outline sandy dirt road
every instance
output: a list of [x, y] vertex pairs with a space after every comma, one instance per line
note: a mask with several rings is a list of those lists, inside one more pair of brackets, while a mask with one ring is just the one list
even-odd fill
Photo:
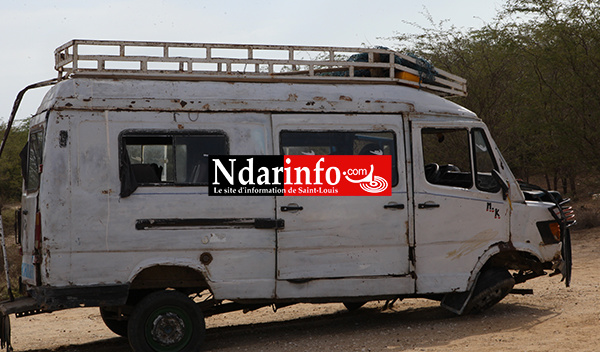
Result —
[[[247, 314], [238, 312], [207, 318], [206, 351], [463, 351], [600, 351], [600, 229], [573, 232], [574, 262], [572, 286], [566, 289], [559, 276], [537, 278], [518, 287], [535, 289], [533, 296], [510, 295], [484, 314], [458, 317], [440, 307], [437, 302], [419, 299], [407, 299], [383, 310], [384, 302], [372, 302], [355, 312], [349, 312], [340, 304], [309, 305], [305, 304], [283, 308], [274, 313], [269, 307]], [[83, 308], [16, 319], [12, 317], [14, 351], [50, 351], [111, 352], [131, 351], [127, 341], [106, 329], [96, 308]]]

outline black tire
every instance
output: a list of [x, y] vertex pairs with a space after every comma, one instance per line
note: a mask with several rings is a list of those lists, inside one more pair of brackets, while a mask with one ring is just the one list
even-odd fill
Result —
[[466, 307], [463, 314], [476, 313], [480, 313], [490, 308], [499, 302], [510, 293], [515, 283], [514, 279], [506, 269], [498, 268], [489, 268], [480, 274], [475, 287], [473, 294]]
[[354, 311], [358, 310], [360, 308], [365, 304], [368, 302], [343, 302], [343, 304], [347, 310], [351, 312]]
[[128, 333], [128, 320], [117, 320], [117, 313], [112, 309], [108, 307], [100, 307], [99, 309], [103, 321], [108, 328], [113, 332], [118, 335], [123, 337], [127, 337]]
[[572, 250], [570, 232], [569, 228], [565, 228], [561, 241], [562, 241], [562, 248], [561, 252], [564, 263], [563, 272], [563, 279], [565, 282], [566, 287], [570, 287], [571, 278], [572, 272]]
[[196, 352], [200, 350], [204, 342], [205, 334], [205, 323], [203, 314], [199, 307], [186, 295], [177, 291], [159, 291], [150, 294], [141, 300], [135, 307], [129, 320], [128, 329], [129, 342], [134, 351], [143, 352], [149, 351], [170, 352]]

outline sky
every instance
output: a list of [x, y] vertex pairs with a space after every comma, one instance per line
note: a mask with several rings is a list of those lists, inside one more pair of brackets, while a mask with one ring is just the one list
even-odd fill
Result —
[[[308, 0], [293, 1], [283, 0], [222, 0], [218, 1], [196, 0], [106, 0], [100, 1], [78, 0], [0, 0], [0, 123], [8, 120], [17, 93], [27, 85], [56, 77], [57, 73], [54, 69], [54, 49], [72, 39], [140, 40], [149, 41], [333, 46], [393, 46], [394, 42], [388, 39], [398, 33], [420, 33], [420, 29], [412, 23], [428, 27], [428, 22], [424, 13], [429, 13], [435, 22], [447, 21], [447, 26], [453, 25], [459, 28], [479, 28], [491, 21], [504, 4], [503, 0]], [[17, 115], [17, 121], [22, 121], [34, 114], [47, 88], [27, 92]]]

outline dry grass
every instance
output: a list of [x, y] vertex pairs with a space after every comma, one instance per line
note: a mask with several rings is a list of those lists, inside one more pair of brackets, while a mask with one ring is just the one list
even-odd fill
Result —
[[[17, 296], [18, 286], [18, 281], [20, 273], [21, 263], [21, 256], [19, 253], [19, 247], [15, 242], [14, 238], [15, 233], [14, 229], [15, 217], [15, 210], [16, 206], [4, 206], [2, 209], [2, 215], [3, 227], [6, 245], [7, 254], [9, 265], [10, 277], [13, 295]], [[7, 300], [9, 296], [8, 295], [5, 272], [4, 265], [4, 258], [3, 253], [0, 249], [0, 268], [2, 268], [0, 275], [0, 300]]]
[[576, 229], [587, 229], [595, 227], [600, 226], [600, 199], [589, 199], [585, 200], [581, 199], [572, 203], [572, 205], [575, 211], [577, 222]]

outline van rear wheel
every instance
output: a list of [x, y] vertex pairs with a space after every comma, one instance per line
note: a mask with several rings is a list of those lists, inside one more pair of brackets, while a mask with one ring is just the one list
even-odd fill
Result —
[[129, 342], [134, 351], [185, 352], [194, 352], [200, 350], [203, 344], [205, 335], [205, 323], [203, 313], [193, 300], [181, 292], [175, 291], [159, 291], [150, 294], [141, 300], [135, 307], [129, 320], [128, 331]]
[[348, 302], [343, 302], [343, 304], [347, 310], [351, 312], [357, 310], [367, 303], [368, 302], [357, 301], [359, 302], [350, 301]]
[[127, 337], [128, 333], [128, 320], [124, 319], [119, 320], [117, 311], [118, 312], [116, 307], [99, 307], [101, 317], [103, 321], [108, 328], [110, 330], [114, 333], [118, 335], [123, 337]]

